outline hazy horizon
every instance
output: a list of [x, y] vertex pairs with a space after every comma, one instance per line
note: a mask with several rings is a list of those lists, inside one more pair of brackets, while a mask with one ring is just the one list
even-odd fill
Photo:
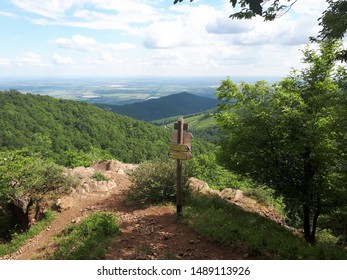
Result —
[[280, 79], [280, 77], [254, 77], [250, 76], [226, 77], [217, 76], [187, 77], [152, 77], [148, 76], [136, 77], [119, 77], [96, 76], [84, 77], [73, 77], [40, 77], [4, 78], [0, 78], [0, 90], [7, 90], [14, 89], [24, 93], [28, 93], [53, 96], [53, 97], [73, 100], [84, 101], [91, 103], [117, 104], [119, 105], [148, 99], [149, 98], [156, 98], [181, 92], [187, 92], [201, 96], [210, 97], [214, 97], [215, 89], [223, 79], [229, 78], [238, 83], [243, 81], [252, 83], [258, 80], [265, 80], [269, 82], [274, 82]]

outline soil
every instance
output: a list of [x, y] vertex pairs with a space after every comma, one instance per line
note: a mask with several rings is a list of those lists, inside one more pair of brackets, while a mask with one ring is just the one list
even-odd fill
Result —
[[[115, 212], [119, 218], [122, 234], [114, 240], [106, 255], [106, 259], [115, 260], [124, 260], [145, 259], [149, 260], [164, 259], [188, 259], [192, 260], [201, 259], [245, 259], [249, 257], [246, 250], [235, 251], [226, 246], [217, 244], [202, 237], [188, 225], [176, 219], [176, 210], [174, 206], [156, 206], [140, 209], [125, 205], [123, 192], [130, 186], [130, 181], [124, 171], [118, 166], [117, 172], [105, 170], [105, 174], [112, 179], [106, 185], [113, 187], [107, 188], [104, 184], [102, 188], [89, 180], [83, 182], [85, 188], [61, 199], [62, 209], [48, 228], [30, 240], [16, 252], [5, 256], [0, 259], [16, 260], [45, 259], [55, 248], [53, 237], [60, 233], [69, 223], [77, 223], [94, 211]], [[94, 171], [86, 168], [80, 177], [83, 181], [83, 176], [88, 176]]]

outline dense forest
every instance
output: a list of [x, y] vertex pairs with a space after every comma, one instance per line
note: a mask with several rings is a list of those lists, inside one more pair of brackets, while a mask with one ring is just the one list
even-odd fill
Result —
[[[14, 90], [0, 92], [0, 149], [16, 150], [26, 148], [33, 152], [39, 153], [46, 158], [53, 158], [56, 163], [66, 166], [89, 165], [95, 158], [114, 158], [124, 162], [137, 163], [154, 158], [167, 156], [170, 130], [113, 113], [85, 103], [52, 98], [52, 97], [29, 94], [22, 94]], [[209, 146], [196, 139], [193, 150], [196, 154], [207, 150]]]

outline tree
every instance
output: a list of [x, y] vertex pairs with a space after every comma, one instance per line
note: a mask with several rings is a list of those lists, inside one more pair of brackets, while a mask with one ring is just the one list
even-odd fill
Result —
[[52, 198], [67, 191], [74, 183], [71, 177], [65, 174], [63, 168], [51, 162], [43, 160], [32, 155], [26, 150], [19, 150], [21, 151], [0, 152], [0, 204], [6, 207], [11, 213], [13, 226], [20, 230], [27, 230], [29, 226], [29, 212], [31, 205], [35, 206], [34, 214], [36, 220], [42, 212], [41, 204], [44, 199]]
[[[323, 26], [318, 37], [321, 39], [325, 40], [342, 39], [346, 33], [347, 27], [347, 1], [343, 0], [327, 0], [329, 7], [324, 11], [322, 16], [319, 20], [319, 25]], [[341, 50], [338, 54], [339, 59], [346, 62], [347, 60], [347, 50]]]
[[218, 157], [219, 161], [230, 170], [249, 177], [274, 189], [277, 195], [283, 197], [285, 204], [300, 216], [303, 226], [305, 239], [311, 243], [315, 243], [315, 235], [319, 216], [341, 206], [346, 205], [347, 188], [346, 181], [347, 153], [345, 145], [347, 137], [347, 102], [347, 93], [346, 89], [347, 77], [347, 69], [336, 67], [335, 59], [339, 44], [335, 42], [322, 42], [320, 50], [320, 54], [308, 48], [304, 51], [304, 62], [308, 64], [307, 68], [299, 72], [295, 72], [277, 84], [270, 85], [262, 80], [253, 85], [246, 83], [238, 85], [229, 80], [222, 81], [216, 93], [220, 103], [217, 121], [222, 131], [221, 151]]

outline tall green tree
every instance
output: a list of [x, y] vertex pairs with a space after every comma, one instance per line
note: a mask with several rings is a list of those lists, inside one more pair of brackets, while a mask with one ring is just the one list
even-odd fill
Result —
[[347, 158], [346, 145], [347, 125], [346, 121], [347, 101], [347, 73], [345, 68], [335, 66], [336, 51], [339, 47], [338, 43], [326, 42], [321, 44], [319, 53], [307, 48], [304, 52], [303, 61], [309, 66], [303, 70], [294, 72], [277, 84], [270, 85], [262, 80], [253, 85], [246, 83], [238, 85], [229, 80], [224, 80], [216, 92], [218, 98], [220, 102], [217, 120], [223, 134], [219, 159], [225, 166], [231, 170], [250, 177], [273, 188], [278, 196], [282, 196], [287, 206], [294, 210], [300, 215], [306, 240], [311, 243], [315, 243], [315, 236], [319, 216], [345, 204], [347, 191], [346, 178]]
[[[322, 27], [318, 37], [323, 40], [328, 40], [341, 39], [345, 36], [347, 29], [347, 1], [343, 0], [327, 0], [328, 5], [329, 4], [328, 8], [324, 11], [322, 16], [319, 20], [319, 23]], [[347, 50], [341, 50], [337, 53], [338, 59], [347, 62]]]

